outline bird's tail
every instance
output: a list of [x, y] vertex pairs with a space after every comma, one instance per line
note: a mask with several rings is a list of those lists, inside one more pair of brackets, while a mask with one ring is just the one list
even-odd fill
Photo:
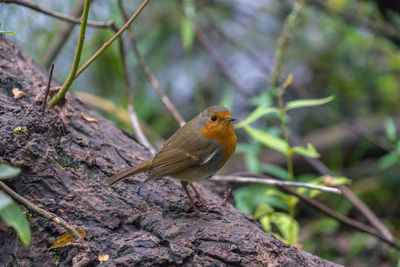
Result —
[[111, 186], [116, 183], [130, 176], [149, 170], [149, 168], [151, 164], [151, 160], [149, 160], [144, 162], [143, 162], [136, 166], [117, 174], [111, 177], [106, 180], [106, 184], [109, 186]]

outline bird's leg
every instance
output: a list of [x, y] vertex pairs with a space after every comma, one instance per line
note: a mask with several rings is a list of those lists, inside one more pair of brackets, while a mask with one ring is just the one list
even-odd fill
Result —
[[193, 214], [185, 214], [185, 216], [198, 216], [206, 220], [212, 219], [208, 216], [204, 215], [200, 213], [195, 205], [191, 196], [187, 188], [187, 187], [189, 183], [185, 181], [181, 181], [182, 186], [187, 195], [188, 198], [194, 211]]
[[229, 198], [231, 192], [231, 188], [230, 187], [228, 188], [227, 189], [224, 194], [224, 199], [221, 205], [220, 206], [225, 208]]
[[[208, 212], [219, 212], [220, 208], [219, 206], [212, 203], [206, 203], [201, 200], [199, 192], [196, 189], [192, 183], [189, 183], [190, 187], [192, 188], [195, 193], [195, 197], [199, 202], [202, 206], [206, 208]], [[220, 206], [223, 207], [223, 205]]]
[[190, 187], [191, 187], [195, 194], [195, 198], [199, 201], [199, 203], [205, 207], [209, 206], [204, 202], [202, 201], [199, 193], [195, 187], [194, 187], [193, 183], [189, 183]]

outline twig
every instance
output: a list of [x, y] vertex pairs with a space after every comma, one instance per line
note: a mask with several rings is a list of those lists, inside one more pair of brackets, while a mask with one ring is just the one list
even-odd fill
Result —
[[224, 193], [224, 197], [223, 201], [221, 205], [222, 207], [226, 207], [228, 201], [232, 190], [231, 187], [228, 187]]
[[120, 54], [123, 70], [124, 83], [126, 95], [128, 99], [128, 112], [130, 116], [132, 126], [140, 142], [153, 154], [156, 152], [154, 148], [147, 139], [143, 132], [138, 119], [137, 115], [135, 111], [133, 100], [133, 96], [132, 89], [127, 69], [125, 48], [124, 47], [123, 38], [119, 38], [119, 46]]
[[[347, 185], [340, 185], [339, 188], [343, 194], [363, 215], [386, 239], [390, 240], [394, 240], [393, 236], [387, 228], [379, 219], [370, 208], [363, 203], [351, 190]], [[324, 175], [328, 174], [334, 177], [334, 175], [326, 166], [323, 162], [315, 158], [311, 158], [305, 157], [305, 158], [320, 174]], [[296, 145], [301, 144], [296, 136], [292, 135], [291, 138]]]
[[[152, 73], [138, 49], [136, 39], [132, 28], [129, 29], [128, 34], [131, 40], [133, 48], [134, 53], [143, 72], [146, 76], [150, 83], [157, 93], [161, 99], [164, 105], [171, 113], [180, 126], [183, 126], [185, 123], [185, 121], [178, 111], [166, 95], [165, 95], [156, 78]], [[125, 20], [128, 20], [128, 18], [123, 7], [122, 1], [120, 0], [118, 2], [122, 14]]]
[[394, 242], [394, 238], [390, 231], [387, 228], [382, 222], [369, 207], [356, 196], [350, 188], [346, 185], [340, 185], [339, 188], [349, 201], [358, 209], [375, 228], [386, 238]]
[[23, 197], [18, 194], [10, 188], [7, 185], [0, 181], [0, 187], [9, 195], [29, 209], [47, 219], [52, 221], [68, 230], [76, 239], [77, 240], [82, 240], [82, 238], [72, 225], [68, 224], [66, 221], [54, 214], [38, 207]]
[[283, 186], [284, 187], [279, 187], [288, 193], [297, 197], [305, 202], [309, 204], [313, 207], [321, 211], [327, 215], [339, 221], [344, 224], [349, 226], [357, 230], [374, 236], [395, 248], [400, 250], [400, 245], [393, 240], [389, 239], [382, 235], [375, 229], [358, 221], [352, 219], [348, 217], [342, 215], [336, 212], [332, 209], [327, 206], [316, 200], [298, 193], [294, 190]]
[[82, 18], [82, 20], [78, 42], [75, 54], [73, 63], [69, 74], [61, 89], [59, 91], [48, 103], [50, 107], [54, 107], [61, 99], [63, 99], [66, 93], [70, 87], [77, 76], [77, 71], [80, 60], [82, 50], [85, 37], [86, 26], [88, 17], [88, 13], [90, 5], [91, 0], [85, 0], [84, 8]]
[[280, 36], [278, 40], [278, 46], [275, 53], [275, 66], [271, 74], [270, 79], [270, 83], [272, 87], [277, 87], [279, 77], [282, 71], [282, 66], [286, 51], [287, 46], [291, 38], [298, 18], [301, 10], [304, 5], [305, 0], [299, 0], [295, 2], [293, 9], [286, 19]]
[[[22, 0], [0, 0], [0, 3], [11, 4], [16, 4], [24, 6], [37, 11], [45, 14], [59, 19], [65, 21], [76, 24], [81, 24], [81, 22], [80, 18], [77, 18], [66, 15], [56, 12], [48, 10], [30, 1]], [[108, 28], [114, 23], [111, 21], [107, 22], [89, 21], [87, 23], [88, 26], [103, 28]]]
[[44, 98], [44, 101], [43, 99], [41, 110], [42, 114], [44, 114], [45, 109], [47, 101], [47, 99], [49, 92], [51, 84], [52, 78], [54, 67], [54, 61], [51, 65], [49, 77]]
[[95, 52], [81, 67], [77, 72], [76, 75], [76, 79], [96, 58], [99, 56], [121, 35], [140, 14], [149, 1], [150, 0], [144, 0], [141, 5], [135, 12], [131, 17], [119, 31], [106, 42], [102, 45], [102, 47]]
[[337, 194], [341, 194], [341, 191], [338, 189], [333, 187], [329, 187], [310, 184], [306, 183], [289, 181], [283, 181], [275, 179], [257, 177], [241, 176], [234, 176], [230, 175], [226, 176], [222, 176], [216, 175], [209, 179], [216, 181], [236, 182], [247, 183], [258, 183], [271, 185], [284, 186], [303, 187]]
[[[63, 21], [53, 37], [50, 39], [48, 44], [40, 60], [42, 66], [49, 68], [50, 64], [54, 61], [59, 52], [65, 44], [71, 34], [75, 24]], [[80, 17], [83, 11], [84, 4], [84, 0], [78, 0], [74, 5], [71, 10], [70, 15], [74, 17]]]

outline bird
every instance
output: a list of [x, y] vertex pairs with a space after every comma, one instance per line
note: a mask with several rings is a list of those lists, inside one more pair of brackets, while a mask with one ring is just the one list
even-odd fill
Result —
[[201, 217], [207, 220], [208, 216], [200, 214], [188, 190], [188, 184], [193, 190], [196, 198], [200, 203], [204, 205], [197, 190], [192, 183], [204, 180], [210, 177], [223, 167], [236, 150], [237, 138], [232, 123], [236, 119], [226, 107], [222, 106], [212, 106], [207, 108], [177, 130], [165, 143], [155, 156], [141, 163], [136, 166], [121, 172], [107, 179], [106, 183], [109, 187], [126, 178], [142, 172], [148, 172], [148, 178], [144, 181], [147, 182], [167, 176], [180, 180], [182, 186], [193, 209], [192, 215]]

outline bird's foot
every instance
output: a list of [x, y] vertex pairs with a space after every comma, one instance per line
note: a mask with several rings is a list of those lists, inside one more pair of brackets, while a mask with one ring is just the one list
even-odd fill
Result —
[[184, 213], [184, 216], [187, 217], [199, 217], [207, 221], [212, 219], [213, 218], [209, 216], [201, 213], [197, 210], [194, 211], [189, 213]]

